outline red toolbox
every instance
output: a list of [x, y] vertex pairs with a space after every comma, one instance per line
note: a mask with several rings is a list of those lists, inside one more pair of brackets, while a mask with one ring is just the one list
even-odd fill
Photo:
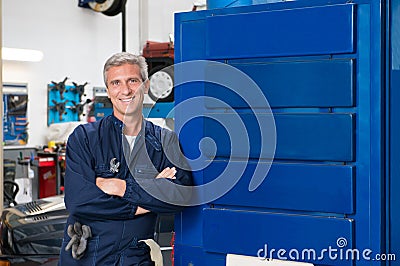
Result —
[[143, 56], [147, 58], [154, 58], [165, 57], [174, 58], [174, 47], [173, 43], [169, 42], [161, 42], [147, 41], [146, 44], [143, 49]]
[[39, 186], [39, 198], [42, 198], [56, 195], [57, 180], [56, 179], [57, 171], [55, 159], [52, 157], [39, 157], [38, 160], [38, 164]]

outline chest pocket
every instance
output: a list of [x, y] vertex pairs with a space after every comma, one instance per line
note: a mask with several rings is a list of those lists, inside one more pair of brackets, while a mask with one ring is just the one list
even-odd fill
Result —
[[151, 179], [156, 177], [159, 173], [153, 166], [136, 166], [134, 170], [134, 176], [138, 178], [142, 178]]

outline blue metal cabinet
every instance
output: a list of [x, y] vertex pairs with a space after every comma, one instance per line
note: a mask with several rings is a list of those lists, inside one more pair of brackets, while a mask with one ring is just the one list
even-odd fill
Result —
[[[244, 170], [237, 172], [238, 180], [226, 194], [199, 205], [187, 208], [176, 220], [175, 265], [225, 265], [226, 254], [230, 253], [257, 257], [259, 250], [267, 246], [271, 249], [300, 252], [300, 255], [287, 258], [322, 265], [397, 265], [392, 254], [399, 256], [400, 236], [397, 224], [400, 222], [399, 147], [400, 121], [399, 117], [400, 55], [395, 45], [400, 42], [400, 1], [304, 1], [300, 0], [184, 13], [175, 16], [175, 64], [196, 60], [210, 60], [236, 68], [250, 77], [268, 100], [268, 106], [257, 100], [251, 105], [244, 99], [255, 92], [245, 87], [240, 93], [220, 84], [196, 80], [175, 87], [175, 104], [187, 106], [175, 111], [175, 126], [178, 130], [184, 152], [192, 161], [196, 185], [210, 184], [224, 174], [228, 166]], [[257, 117], [267, 116], [272, 111], [276, 129], [276, 149], [273, 161], [261, 146], [262, 141], [272, 136], [261, 134]], [[239, 133], [231, 132], [226, 126], [240, 123], [247, 129], [243, 142], [232, 142], [232, 136]], [[248, 187], [255, 172], [263, 180], [255, 190]], [[263, 174], [255, 170], [259, 163], [270, 164], [269, 171]], [[190, 73], [176, 71], [176, 80], [185, 79]], [[316, 251], [315, 256], [301, 257], [301, 251]], [[266, 255], [273, 258], [282, 258], [277, 252]], [[206, 81], [208, 72], [213, 71], [211, 67], [203, 70]], [[380, 254], [387, 255], [387, 260], [376, 260]], [[195, 98], [197, 104], [183, 105]], [[193, 119], [187, 120], [188, 113], [194, 113]], [[213, 190], [203, 191], [204, 195], [212, 194]], [[332, 255], [323, 252], [334, 248]]]

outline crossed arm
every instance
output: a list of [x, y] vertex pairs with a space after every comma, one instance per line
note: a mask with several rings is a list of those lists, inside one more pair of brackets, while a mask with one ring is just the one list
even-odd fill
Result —
[[[131, 219], [140, 214], [150, 211], [160, 213], [166, 212], [170, 213], [179, 211], [184, 206], [169, 203], [154, 198], [144, 190], [131, 176], [125, 180], [117, 178], [105, 178], [100, 177], [99, 172], [93, 168], [93, 158], [85, 128], [80, 125], [69, 138], [66, 155], [67, 164], [64, 182], [65, 188], [65, 203], [68, 211], [76, 217], [86, 219]], [[179, 169], [174, 169], [173, 165], [169, 164], [169, 168], [164, 169], [160, 174], [149, 179], [149, 185], [155, 184], [161, 188], [167, 183], [155, 181], [170, 181], [166, 185], [174, 183], [190, 186], [191, 182], [191, 173], [187, 171]], [[177, 191], [166, 189], [168, 195], [172, 197], [181, 196]]]
[[[76, 217], [92, 219], [131, 219], [135, 216], [149, 211], [159, 213], [169, 213], [181, 211], [191, 196], [192, 175], [190, 171], [182, 169], [182, 167], [173, 168], [174, 164], [167, 162], [163, 165], [169, 166], [162, 171], [157, 176], [141, 179], [139, 183], [131, 175], [127, 179], [111, 178], [103, 178], [101, 174], [101, 169], [98, 171], [93, 168], [94, 159], [86, 130], [83, 126], [79, 126], [69, 138], [66, 155], [67, 164], [64, 182], [65, 188], [65, 203], [69, 212]], [[162, 194], [163, 199], [159, 199], [151, 195], [152, 188], [158, 193]], [[175, 150], [172, 149], [170, 158], [175, 159]], [[150, 191], [146, 191], [142, 185], [143, 183], [147, 188], [151, 187]], [[176, 147], [171, 144], [167, 142], [166, 147]]]
[[[97, 187], [101, 189], [105, 194], [112, 195], [121, 197], [125, 194], [126, 188], [126, 181], [118, 178], [107, 178], [97, 177], [96, 179], [96, 183]], [[176, 179], [175, 175], [177, 171], [176, 171], [175, 167], [169, 168], [171, 167], [166, 167], [165, 169], [156, 176], [156, 178], [163, 178]], [[139, 206], [138, 205], [135, 215], [138, 215], [143, 214], [149, 212], [149, 210], [143, 208]]]

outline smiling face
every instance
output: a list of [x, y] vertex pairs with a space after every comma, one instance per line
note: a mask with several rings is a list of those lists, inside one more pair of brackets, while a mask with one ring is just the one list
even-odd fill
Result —
[[107, 89], [107, 93], [113, 105], [114, 115], [123, 122], [125, 116], [130, 116], [128, 117], [141, 119], [143, 106], [144, 94], [148, 92], [149, 84], [149, 80], [143, 81], [141, 75], [139, 66], [136, 64], [127, 64], [129, 63], [118, 66], [113, 66], [108, 69], [106, 73], [107, 81], [106, 79]]

